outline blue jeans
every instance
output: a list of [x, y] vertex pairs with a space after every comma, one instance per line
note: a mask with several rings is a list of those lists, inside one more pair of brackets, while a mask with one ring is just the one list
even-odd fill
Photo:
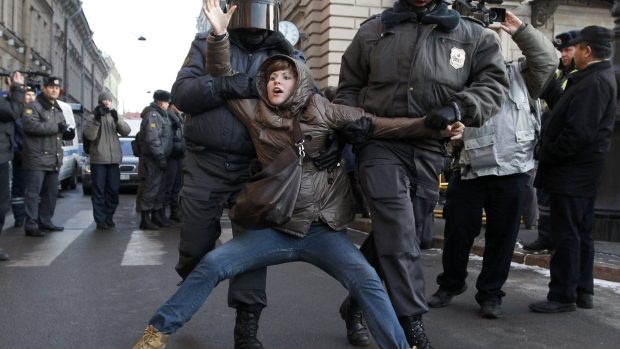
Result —
[[388, 296], [375, 270], [371, 267], [358, 249], [349, 241], [344, 232], [337, 232], [322, 224], [313, 224], [305, 237], [300, 238], [271, 229], [251, 230], [236, 237], [207, 254], [185, 280], [171, 298], [154, 314], [149, 323], [163, 333], [174, 333], [195, 314], [215, 287], [222, 281], [244, 272], [267, 266], [297, 261], [304, 261], [315, 265], [341, 282], [358, 302], [365, 315], [369, 327], [379, 347], [387, 349], [409, 348], [403, 331], [398, 321]]

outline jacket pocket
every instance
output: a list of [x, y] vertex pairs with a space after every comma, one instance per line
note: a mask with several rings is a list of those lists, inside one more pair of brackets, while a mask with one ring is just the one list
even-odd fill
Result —
[[464, 141], [464, 150], [468, 158], [473, 169], [477, 169], [490, 167], [494, 167], [498, 165], [498, 160], [496, 154], [494, 145], [496, 141], [494, 135], [486, 135], [478, 138], [468, 139]]

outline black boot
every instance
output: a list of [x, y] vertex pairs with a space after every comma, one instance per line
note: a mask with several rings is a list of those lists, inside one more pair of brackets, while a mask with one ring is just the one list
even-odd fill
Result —
[[176, 222], [181, 222], [181, 221], [179, 213], [179, 208], [178, 204], [175, 204], [170, 206], [170, 214], [169, 219]]
[[152, 210], [151, 213], [151, 219], [153, 223], [159, 226], [164, 228], [172, 226], [171, 225], [166, 218], [166, 220], [164, 220], [162, 213], [163, 209], [158, 209], [160, 210]]
[[342, 319], [345, 320], [347, 332], [347, 338], [350, 344], [354, 346], [368, 346], [370, 342], [369, 334], [361, 311], [353, 301], [352, 303], [350, 296], [347, 296], [341, 305], [339, 310]]
[[151, 220], [151, 211], [149, 210], [142, 210], [141, 215], [140, 229], [145, 230], [156, 230], [160, 228], [160, 227]]
[[415, 316], [403, 317], [399, 318], [399, 321], [403, 329], [408, 342], [409, 346], [414, 347], [417, 349], [433, 349], [431, 344], [425, 333], [423, 326], [422, 319], [422, 315], [413, 315]]
[[151, 213], [151, 222], [163, 228], [171, 226], [169, 225], [168, 225], [162, 220], [158, 210], [152, 210]]
[[159, 210], [159, 215], [163, 222], [169, 225], [170, 226], [172, 226], [176, 223], [167, 217], [169, 216], [166, 215], [166, 207], [163, 208]]
[[257, 338], [257, 334], [259, 325], [258, 324], [260, 316], [260, 311], [254, 312], [241, 310], [237, 310], [234, 332], [234, 349], [264, 349], [263, 345]]

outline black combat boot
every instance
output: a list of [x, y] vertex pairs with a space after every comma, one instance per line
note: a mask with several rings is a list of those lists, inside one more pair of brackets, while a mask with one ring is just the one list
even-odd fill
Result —
[[151, 220], [151, 211], [149, 210], [142, 210], [141, 212], [141, 216], [140, 229], [145, 230], [156, 230], [160, 228], [160, 227]]
[[264, 349], [263, 345], [257, 338], [257, 334], [259, 325], [258, 324], [260, 316], [260, 310], [255, 312], [241, 310], [237, 310], [234, 332], [234, 349]]
[[159, 210], [159, 212], [160, 216], [163, 221], [171, 226], [172, 226], [176, 223], [173, 220], [169, 219], [166, 213], [166, 207], [165, 207]]
[[159, 209], [157, 210], [153, 210], [151, 215], [153, 223], [165, 228], [172, 226], [173, 222], [168, 219], [165, 215], [164, 213], [164, 209]]
[[370, 343], [370, 337], [361, 311], [353, 301], [352, 303], [350, 296], [347, 296], [341, 305], [339, 310], [342, 319], [345, 320], [347, 332], [347, 338], [350, 344], [354, 346], [368, 346]]
[[163, 228], [171, 226], [167, 224], [163, 221], [161, 216], [159, 212], [161, 211], [159, 210], [152, 210], [151, 213], [151, 222]]
[[399, 321], [403, 329], [408, 342], [409, 346], [414, 347], [417, 349], [433, 349], [431, 344], [425, 333], [423, 326], [422, 319], [422, 315], [415, 315], [407, 317], [400, 317]]
[[176, 222], [181, 222], [181, 219], [179, 213], [179, 208], [178, 204], [174, 204], [170, 206], [170, 214], [169, 219]]

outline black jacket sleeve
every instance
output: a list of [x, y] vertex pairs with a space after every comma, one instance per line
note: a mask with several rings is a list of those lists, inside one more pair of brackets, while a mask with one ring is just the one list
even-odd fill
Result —
[[0, 122], [11, 122], [15, 121], [22, 115], [24, 108], [24, 93], [22, 87], [18, 85], [11, 85], [11, 92], [9, 96], [5, 98], [0, 98]]
[[172, 102], [181, 110], [186, 113], [193, 114], [201, 113], [224, 105], [224, 100], [216, 89], [214, 83], [214, 78], [210, 75], [204, 73], [205, 59], [207, 56], [207, 33], [199, 33], [192, 43], [190, 50], [178, 74], [172, 88]]

